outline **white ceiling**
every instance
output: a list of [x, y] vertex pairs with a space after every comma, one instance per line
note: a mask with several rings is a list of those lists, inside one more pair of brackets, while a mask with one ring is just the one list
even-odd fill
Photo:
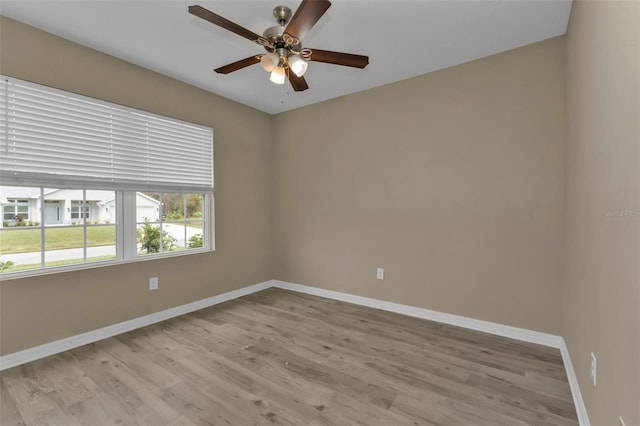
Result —
[[296, 11], [299, 1], [283, 0], [145, 0], [42, 0], [0, 0], [0, 13], [17, 20], [269, 113], [278, 113], [434, 71], [560, 35], [565, 34], [572, 0], [332, 0], [332, 6], [303, 40], [305, 47], [368, 55], [371, 62], [364, 70], [315, 62], [311, 62], [305, 77], [310, 87], [307, 91], [296, 93], [286, 85], [280, 87], [268, 81], [269, 75], [257, 64], [227, 75], [215, 74], [213, 69], [264, 51], [260, 46], [188, 13], [188, 5], [198, 4], [258, 34], [276, 23], [271, 14], [273, 7], [282, 4]]

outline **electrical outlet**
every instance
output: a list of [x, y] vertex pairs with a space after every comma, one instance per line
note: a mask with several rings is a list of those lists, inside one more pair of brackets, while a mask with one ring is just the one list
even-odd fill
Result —
[[158, 277], [153, 277], [149, 278], [149, 290], [157, 290], [158, 288]]
[[597, 368], [597, 363], [596, 358], [593, 352], [591, 352], [590, 355], [590, 377], [593, 385], [595, 388], [596, 384]]
[[384, 269], [382, 268], [377, 268], [377, 272], [376, 272], [378, 281], [379, 280], [383, 280], [384, 278]]

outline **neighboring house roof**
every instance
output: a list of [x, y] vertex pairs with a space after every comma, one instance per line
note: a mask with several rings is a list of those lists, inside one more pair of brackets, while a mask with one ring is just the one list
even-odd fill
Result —
[[[7, 199], [12, 199], [16, 198], [23, 199], [36, 199], [40, 197], [40, 188], [4, 186], [0, 186], [0, 203], [4, 204], [9, 202]], [[159, 205], [159, 201], [140, 192], [137, 192], [137, 196], [141, 197], [154, 204]], [[50, 189], [44, 191], [45, 197], [60, 191], [64, 191], [68, 189]], [[115, 197], [110, 197], [102, 200], [87, 200], [90, 201], [96, 201], [102, 205], [112, 201]], [[114, 191], [108, 191], [112, 193]]]
[[0, 194], [3, 203], [7, 202], [7, 198], [12, 198], [29, 199], [38, 198], [40, 194], [40, 188], [23, 187], [5, 186], [0, 186]]
[[[31, 199], [36, 199], [40, 197], [40, 187], [27, 187], [5, 186], [0, 186], [0, 193], [4, 199], [10, 198]], [[45, 189], [44, 193], [45, 197], [50, 194], [60, 191], [60, 189]]]
[[114, 202], [115, 198], [116, 197], [110, 197], [112, 198], [105, 199], [97, 202], [97, 205], [102, 206], [104, 206], [110, 203]]
[[[159, 205], [160, 203], [159, 201], [140, 192], [136, 192], [136, 196], [145, 199], [149, 201], [153, 204]], [[97, 203], [100, 205], [104, 205], [113, 202], [115, 199], [115, 197], [112, 197], [105, 199]]]
[[138, 192], [137, 195], [141, 197], [145, 198], [149, 201], [158, 205], [161, 203], [157, 200], [151, 197], [146, 195], [143, 193]]
[[60, 191], [60, 189], [53, 189], [47, 190], [45, 189], [44, 193], [45, 197], [50, 194]]

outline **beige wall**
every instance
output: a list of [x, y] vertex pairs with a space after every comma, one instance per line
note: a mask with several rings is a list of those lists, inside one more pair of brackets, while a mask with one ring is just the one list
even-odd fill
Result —
[[[576, 2], [573, 7], [567, 39], [557, 38], [444, 70], [273, 117], [160, 75], [0, 17], [0, 73], [214, 127], [216, 148], [216, 253], [198, 255], [0, 282], [0, 354], [5, 354], [273, 278], [397, 302], [565, 336], [593, 424], [613, 425], [622, 414], [629, 425], [640, 424], [640, 216], [640, 101], [640, 2]], [[591, 387], [588, 378], [588, 352], [598, 355], [598, 388]], [[147, 289], [148, 276], [160, 276], [160, 291], [150, 293]], [[630, 210], [630, 217], [610, 217], [606, 211]], [[375, 267], [385, 267], [385, 281], [375, 280]]]
[[[274, 187], [277, 279], [396, 302], [556, 334], [560, 332], [561, 261], [563, 230], [564, 38], [557, 38], [455, 67], [279, 115], [275, 118]], [[376, 280], [376, 266], [385, 268], [385, 281]]]
[[[271, 178], [271, 116], [163, 76], [2, 17], [0, 23], [0, 73], [40, 83], [121, 104], [213, 127], [215, 132], [216, 218], [216, 251], [211, 253], [30, 278], [0, 281], [0, 354], [5, 354], [211, 296], [273, 278], [271, 259], [271, 203], [269, 195]], [[159, 276], [160, 289], [153, 292], [147, 291], [149, 276]]]
[[[566, 259], [562, 333], [566, 340], [592, 425], [618, 425], [618, 416], [623, 415], [627, 425], [640, 425], [640, 105], [640, 2], [604, 1], [574, 1], [567, 36], [567, 73], [566, 102], [567, 106], [565, 252]], [[589, 354], [593, 350], [598, 360], [597, 388], [592, 387], [589, 378]], [[625, 217], [610, 216], [619, 210]]]

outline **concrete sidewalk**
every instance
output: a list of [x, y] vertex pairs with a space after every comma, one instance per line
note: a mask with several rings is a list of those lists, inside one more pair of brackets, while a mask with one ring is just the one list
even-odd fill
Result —
[[[41, 262], [41, 252], [30, 252], [26, 253], [4, 254], [0, 255], [0, 261], [12, 261], [15, 265], [38, 264]], [[45, 262], [68, 260], [71, 259], [83, 259], [83, 248], [72, 248], [74, 249], [52, 250], [46, 252]], [[87, 258], [109, 255], [113, 255], [115, 258], [116, 249], [115, 245], [108, 245], [110, 246], [88, 247], [87, 250]]]
[[[163, 224], [163, 229], [174, 237], [178, 246], [186, 247], [189, 238], [194, 235], [203, 233], [200, 229], [186, 227], [186, 241], [185, 238], [185, 228], [174, 224]], [[41, 262], [41, 252], [30, 252], [28, 253], [4, 254], [0, 254], [0, 261], [12, 261], [15, 265], [38, 264]], [[83, 248], [74, 248], [72, 249], [52, 250], [45, 253], [45, 262], [58, 261], [83, 258]], [[109, 246], [87, 247], [87, 258], [110, 255], [116, 256], [116, 249], [115, 245], [107, 245]]]

